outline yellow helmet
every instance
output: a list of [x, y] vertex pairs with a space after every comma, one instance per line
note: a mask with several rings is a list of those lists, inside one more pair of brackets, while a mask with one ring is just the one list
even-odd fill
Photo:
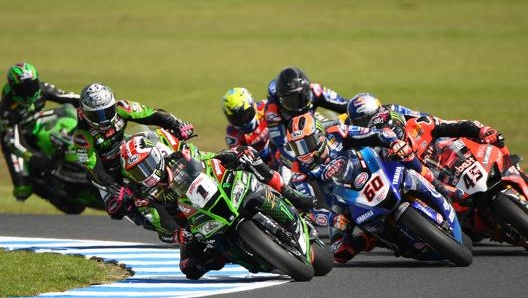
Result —
[[251, 131], [256, 128], [256, 105], [250, 92], [246, 88], [236, 87], [228, 90], [223, 99], [223, 111], [229, 122], [231, 124], [236, 127], [240, 128], [246, 132]]

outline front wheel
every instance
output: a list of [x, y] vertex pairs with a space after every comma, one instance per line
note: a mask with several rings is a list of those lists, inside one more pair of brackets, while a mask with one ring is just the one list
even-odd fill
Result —
[[458, 266], [463, 267], [469, 266], [472, 262], [473, 257], [471, 252], [466, 247], [458, 242], [439, 228], [434, 225], [417, 211], [412, 208], [406, 208], [399, 220], [399, 222], [412, 231], [417, 236], [429, 244], [429, 245]]
[[528, 212], [524, 209], [511, 200], [508, 196], [503, 194], [499, 194], [496, 199], [491, 201], [490, 208], [505, 222], [510, 223], [523, 237], [528, 237]]
[[274, 267], [293, 278], [295, 281], [308, 281], [312, 279], [314, 275], [314, 270], [311, 264], [307, 262], [303, 262], [287, 251], [282, 247], [273, 241], [270, 236], [261, 230], [250, 220], [240, 222], [237, 229], [240, 237], [250, 248]]

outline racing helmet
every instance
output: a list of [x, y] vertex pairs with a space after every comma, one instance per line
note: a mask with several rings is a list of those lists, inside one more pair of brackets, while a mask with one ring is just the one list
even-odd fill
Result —
[[112, 125], [115, 120], [117, 115], [116, 106], [116, 102], [114, 94], [109, 87], [99, 83], [92, 83], [82, 89], [80, 97], [80, 107], [84, 115], [84, 118], [88, 121], [91, 126], [104, 131], [112, 127]]
[[379, 99], [372, 94], [368, 93], [359, 93], [350, 99], [347, 105], [347, 113], [348, 117], [352, 124], [357, 126], [368, 127], [370, 121], [372, 117], [379, 112], [381, 107], [381, 103]]
[[280, 72], [276, 80], [276, 91], [281, 107], [290, 112], [293, 112], [299, 114], [307, 111], [307, 109], [312, 105], [312, 94], [309, 79], [303, 71], [295, 67], [287, 67]]
[[295, 117], [290, 120], [286, 132], [287, 142], [297, 159], [302, 162], [310, 164], [323, 154], [327, 150], [326, 141], [326, 134], [322, 123], [318, 120], [310, 113], [306, 113]]
[[242, 130], [247, 133], [251, 132], [257, 127], [256, 110], [256, 105], [250, 92], [246, 88], [236, 87], [228, 90], [223, 99], [223, 111], [230, 124]]
[[382, 109], [384, 110], [380, 111], [372, 116], [368, 125], [369, 128], [375, 128], [379, 129], [388, 128], [392, 130], [400, 140], [407, 141], [406, 125], [406, 121], [405, 117], [401, 114], [395, 111], [388, 110]]
[[165, 162], [163, 154], [153, 141], [142, 135], [136, 135], [120, 145], [120, 156], [122, 168], [125, 172], [125, 175], [134, 181], [148, 187], [152, 187], [158, 184], [165, 176]]
[[17, 63], [10, 67], [7, 72], [7, 78], [8, 84], [14, 94], [13, 99], [18, 103], [25, 106], [28, 106], [32, 104], [40, 97], [41, 93], [40, 84], [37, 70], [32, 64], [25, 62]]
[[[184, 149], [175, 152], [170, 155], [170, 168], [173, 179], [173, 182], [170, 187], [177, 193], [182, 196], [186, 196], [190, 198], [192, 203], [197, 207], [202, 208], [208, 198], [210, 198], [212, 194], [210, 186], [215, 184], [210, 177], [202, 173], [204, 168], [202, 162], [192, 157], [191, 153], [188, 149]], [[199, 187], [192, 187], [194, 181], [197, 181], [197, 177], [201, 177], [199, 180]], [[198, 202], [194, 198], [199, 198]]]

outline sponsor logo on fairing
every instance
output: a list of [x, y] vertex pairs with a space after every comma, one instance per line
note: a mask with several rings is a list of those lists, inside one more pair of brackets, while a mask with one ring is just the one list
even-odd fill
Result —
[[487, 146], [486, 147], [485, 153], [482, 163], [485, 165], [487, 165], [489, 161], [490, 156], [491, 156], [492, 147], [493, 146], [489, 145]]
[[365, 221], [369, 218], [374, 215], [374, 212], [371, 210], [368, 211], [360, 216], [356, 218], [356, 222], [359, 224]]
[[443, 218], [441, 214], [437, 213], [436, 216], [436, 220], [438, 224], [441, 224], [443, 222]]
[[402, 167], [397, 167], [395, 171], [394, 176], [392, 180], [392, 184], [394, 185], [398, 185], [399, 183], [400, 178], [402, 170]]
[[459, 166], [455, 166], [455, 176], [457, 179], [460, 178], [461, 174], [470, 166], [476, 162], [477, 162], [475, 158], [472, 156], [469, 157], [469, 158], [460, 165]]
[[365, 172], [360, 172], [356, 178], [355, 177], [354, 183], [354, 187], [357, 189], [361, 189], [364, 185], [368, 179], [368, 174]]

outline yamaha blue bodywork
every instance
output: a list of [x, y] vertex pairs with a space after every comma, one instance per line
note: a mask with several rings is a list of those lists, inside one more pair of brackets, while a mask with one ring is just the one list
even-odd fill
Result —
[[[448, 234], [458, 242], [462, 244], [462, 232], [455, 211], [448, 201], [441, 196], [433, 197], [427, 200], [420, 198], [418, 193], [407, 192], [409, 170], [398, 162], [382, 160], [378, 154], [372, 148], [366, 147], [356, 152], [360, 166], [355, 166], [354, 175], [349, 173], [334, 187], [334, 194], [349, 207], [351, 218], [358, 226], [372, 234], [397, 254], [421, 260], [441, 260], [446, 259], [421, 239], [413, 234], [412, 231], [398, 222], [399, 216], [408, 208], [412, 208], [419, 212], [433, 224]], [[428, 187], [433, 187], [424, 181]]]

